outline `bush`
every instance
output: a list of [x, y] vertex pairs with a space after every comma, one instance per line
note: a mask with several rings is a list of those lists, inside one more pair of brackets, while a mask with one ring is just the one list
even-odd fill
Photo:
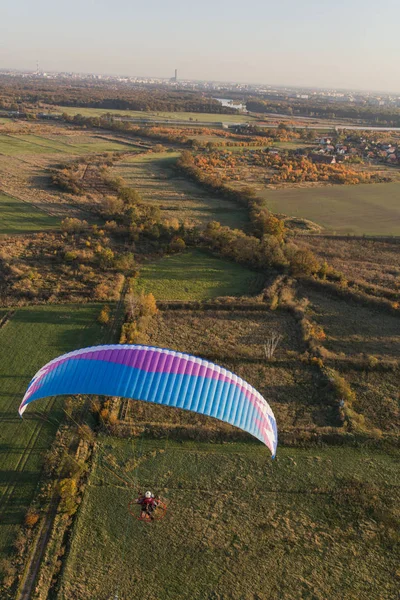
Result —
[[2, 579], [2, 583], [5, 588], [10, 588], [13, 584], [17, 573], [16, 569], [10, 560], [5, 558], [0, 560], [0, 576]]
[[88, 229], [88, 225], [87, 221], [68, 217], [61, 221], [61, 231], [68, 233], [82, 233]]
[[73, 478], [65, 478], [60, 481], [58, 485], [58, 489], [61, 500], [60, 507], [61, 511], [66, 513], [71, 516], [76, 512], [77, 506], [77, 491], [78, 493], [77, 481]]
[[140, 308], [140, 312], [142, 316], [154, 316], [158, 311], [154, 294], [150, 293], [146, 295], [145, 294], [141, 295], [139, 301]]
[[185, 250], [186, 246], [185, 242], [182, 238], [178, 237], [173, 240], [170, 245], [170, 250], [173, 252], [181, 252]]
[[109, 323], [110, 317], [110, 307], [107, 305], [105, 305], [102, 309], [100, 313], [98, 318], [98, 322], [103, 325], [105, 325]]
[[25, 517], [25, 525], [30, 528], [34, 527], [37, 523], [39, 519], [39, 515], [40, 516], [38, 511], [32, 508], [29, 508]]
[[292, 273], [295, 276], [303, 276], [301, 275], [309, 276], [317, 273], [320, 269], [320, 265], [314, 254], [309, 249], [298, 249], [295, 245], [291, 244], [285, 247], [285, 254], [289, 262]]

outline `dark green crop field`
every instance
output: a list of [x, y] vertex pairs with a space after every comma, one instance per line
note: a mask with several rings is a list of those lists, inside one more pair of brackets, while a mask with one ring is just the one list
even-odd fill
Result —
[[6, 195], [0, 193], [0, 234], [30, 233], [44, 230], [55, 229], [59, 227], [59, 219], [47, 214], [28, 203], [13, 197]]
[[216, 258], [206, 253], [196, 250], [162, 258], [155, 262], [144, 264], [141, 268], [137, 288], [144, 291], [153, 293], [157, 300], [205, 300], [221, 296], [235, 296], [255, 294], [262, 289], [263, 278], [260, 274], [253, 272], [237, 264]]
[[99, 342], [102, 332], [96, 320], [100, 309], [97, 305], [71, 306], [48, 306], [18, 309], [8, 322], [0, 330], [0, 465], [0, 558], [9, 551], [17, 526], [21, 524], [40, 476], [43, 454], [48, 448], [52, 441], [62, 415], [59, 408], [53, 408], [54, 399], [44, 400], [34, 408], [27, 409], [22, 420], [19, 416], [17, 410], [29, 382], [40, 367], [53, 358], [75, 348]]

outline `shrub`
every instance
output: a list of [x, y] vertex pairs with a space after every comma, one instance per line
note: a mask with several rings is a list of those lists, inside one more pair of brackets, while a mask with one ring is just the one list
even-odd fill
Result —
[[285, 250], [285, 254], [289, 262], [291, 270], [294, 276], [299, 276], [304, 275], [308, 276], [314, 274], [320, 270], [320, 265], [314, 254], [309, 249], [298, 249], [295, 245], [291, 244], [286, 246]]
[[2, 579], [2, 583], [5, 588], [10, 588], [13, 584], [17, 573], [16, 569], [10, 560], [5, 558], [0, 560], [0, 575]]
[[110, 319], [110, 307], [107, 305], [105, 305], [102, 309], [100, 313], [98, 318], [98, 322], [103, 325], [109, 324], [108, 323]]
[[108, 284], [103, 282], [99, 284], [95, 287], [93, 295], [96, 300], [107, 300], [109, 297], [110, 293], [110, 289]]
[[38, 521], [39, 519], [39, 513], [36, 509], [30, 508], [30, 510], [29, 508], [25, 517], [25, 525], [30, 528], [34, 527]]
[[135, 265], [135, 261], [133, 253], [126, 253], [118, 256], [115, 260], [115, 268], [120, 271], [126, 272], [127, 271], [131, 271], [134, 269]]
[[85, 231], [88, 229], [88, 225], [87, 221], [68, 217], [61, 221], [61, 231], [68, 233], [80, 233]]
[[185, 250], [186, 246], [185, 242], [182, 238], [178, 237], [173, 240], [170, 245], [170, 250], [173, 252], [181, 252]]
[[60, 507], [61, 511], [66, 513], [71, 516], [76, 512], [77, 506], [77, 491], [78, 493], [77, 481], [73, 478], [64, 478], [59, 482], [58, 486], [58, 490], [61, 500]]
[[153, 294], [149, 292], [149, 294], [140, 296], [140, 309], [141, 315], [146, 316], [154, 316], [158, 311], [155, 298]]

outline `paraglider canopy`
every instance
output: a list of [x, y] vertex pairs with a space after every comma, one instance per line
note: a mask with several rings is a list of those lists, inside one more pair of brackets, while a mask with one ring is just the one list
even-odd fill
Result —
[[38, 399], [53, 396], [86, 394], [116, 396], [146, 401], [189, 410], [216, 418], [242, 429], [262, 441], [275, 457], [277, 442], [277, 430], [276, 421], [270, 406], [257, 390], [235, 374], [206, 360], [172, 350], [140, 345], [105, 345], [79, 349], [52, 360], [38, 371], [30, 383], [19, 408], [21, 417], [29, 403]]

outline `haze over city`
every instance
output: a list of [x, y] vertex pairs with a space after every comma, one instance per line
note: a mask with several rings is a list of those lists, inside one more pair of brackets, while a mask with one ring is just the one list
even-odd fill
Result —
[[24, 0], [17, 3], [5, 0], [0, 25], [0, 68], [35, 70], [37, 60], [42, 69], [48, 71], [68, 71], [167, 77], [172, 75], [172, 69], [177, 68], [182, 78], [302, 86], [328, 87], [400, 92], [396, 63], [400, 50], [400, 39], [396, 30], [400, 17], [400, 4], [394, 0], [389, 0], [381, 7], [371, 0], [339, 0], [331, 4], [308, 0], [300, 3], [295, 0], [284, 0], [278, 4], [270, 1], [251, 0], [245, 4], [236, 0], [205, 1], [195, 5], [176, 0], [166, 3], [156, 0], [141, 4], [121, 0], [111, 3], [103, 1], [82, 3], [77, 0], [54, 2], [43, 0], [34, 3]]
[[400, 80], [398, 76], [400, 0], [274, 0], [147, 0], [0, 0], [0, 600], [367, 600], [399, 599], [400, 559]]

